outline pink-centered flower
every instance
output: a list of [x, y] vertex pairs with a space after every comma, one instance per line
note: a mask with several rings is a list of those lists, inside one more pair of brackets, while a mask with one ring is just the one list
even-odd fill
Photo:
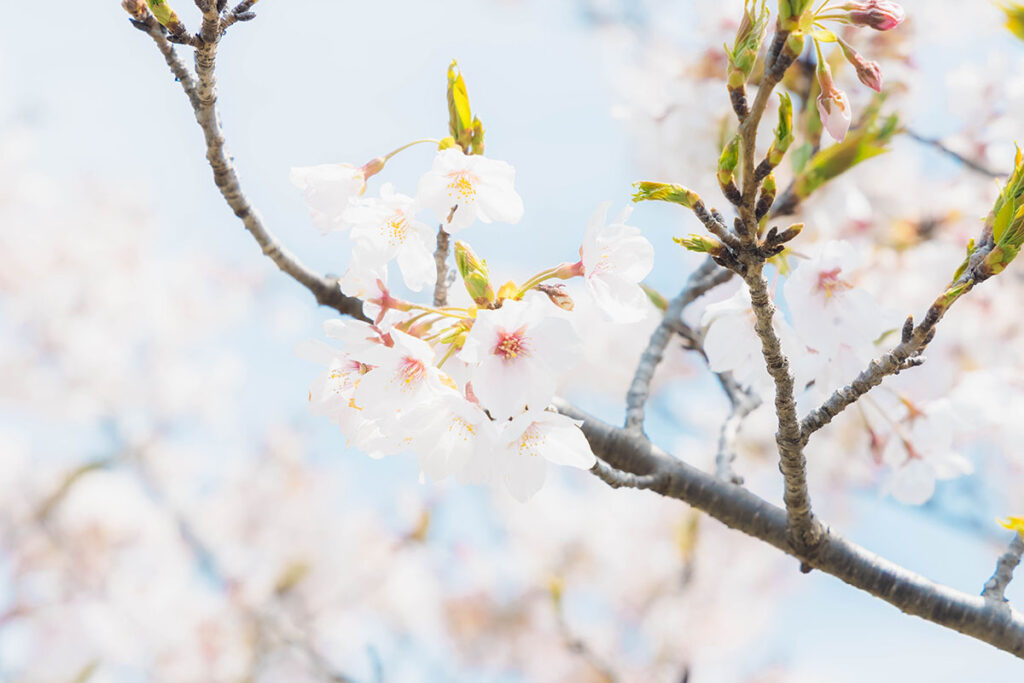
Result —
[[895, 28], [905, 20], [905, 11], [899, 4], [885, 0], [869, 0], [865, 2], [848, 2], [840, 8], [847, 11], [847, 21], [851, 24], [858, 26], [866, 26], [879, 31], [887, 31]]
[[389, 346], [381, 344], [365, 350], [358, 359], [374, 368], [362, 377], [354, 393], [354, 399], [367, 418], [381, 421], [384, 426], [394, 425], [404, 412], [417, 405], [437, 399], [443, 394], [455, 390], [447, 384], [450, 380], [434, 365], [434, 351], [426, 342], [397, 330], [393, 329], [387, 334], [393, 345]]
[[324, 232], [343, 230], [347, 227], [343, 220], [343, 215], [350, 200], [363, 194], [366, 186], [366, 170], [346, 164], [323, 164], [314, 166], [292, 168], [289, 176], [292, 184], [301, 190], [311, 215], [315, 227]]
[[937, 480], [951, 479], [971, 473], [973, 469], [971, 462], [955, 451], [954, 444], [955, 428], [959, 418], [947, 400], [937, 400], [919, 409], [908, 409], [909, 414], [898, 426], [887, 442], [881, 460], [892, 469], [883, 489], [902, 502], [913, 505], [920, 505], [926, 502], [933, 496]]
[[508, 419], [528, 407], [542, 411], [553, 397], [559, 375], [569, 369], [575, 362], [579, 340], [571, 325], [564, 318], [552, 316], [558, 309], [544, 298], [537, 296], [524, 301], [506, 301], [500, 309], [479, 311], [473, 326], [459, 355], [460, 359], [476, 366], [471, 372], [472, 391], [496, 420]]
[[796, 333], [802, 343], [818, 352], [825, 360], [835, 360], [843, 344], [870, 357], [874, 341], [884, 332], [888, 322], [887, 316], [879, 315], [882, 309], [870, 294], [857, 286], [855, 280], [861, 261], [860, 254], [846, 241], [831, 241], [825, 243], [813, 252], [809, 259], [799, 263], [784, 285], [783, 290]]
[[419, 291], [432, 282], [436, 275], [436, 267], [429, 245], [433, 238], [433, 231], [423, 223], [414, 219], [415, 203], [412, 198], [395, 192], [391, 183], [382, 186], [379, 198], [353, 200], [343, 214], [343, 222], [352, 226], [351, 236], [356, 245], [353, 251], [353, 262], [371, 270], [379, 270], [392, 259], [396, 259], [406, 285], [413, 291]]
[[631, 206], [626, 209], [610, 223], [606, 225], [606, 217], [610, 203], [602, 203], [593, 214], [586, 230], [580, 252], [586, 289], [609, 319], [622, 323], [636, 322], [646, 315], [646, 295], [639, 284], [653, 268], [654, 249], [650, 242], [642, 236], [639, 229], [625, 224], [631, 212]]
[[467, 155], [457, 148], [449, 148], [438, 153], [431, 169], [420, 179], [416, 201], [421, 205], [434, 211], [449, 233], [455, 233], [469, 226], [477, 218], [486, 223], [496, 222], [517, 223], [523, 215], [523, 202], [514, 189], [514, 168], [505, 162], [489, 159], [479, 155]]

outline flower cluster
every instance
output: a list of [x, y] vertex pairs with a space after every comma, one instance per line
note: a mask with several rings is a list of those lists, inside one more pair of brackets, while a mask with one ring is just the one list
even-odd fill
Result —
[[[464, 241], [454, 242], [455, 262], [470, 303], [447, 305], [446, 246], [431, 254], [432, 229], [418, 219], [422, 212], [432, 213], [444, 234], [460, 233], [477, 222], [518, 223], [524, 208], [514, 188], [514, 171], [510, 164], [467, 152], [455, 141], [459, 135], [468, 135], [470, 150], [482, 140], [483, 130], [478, 124], [469, 135], [466, 121], [452, 127], [453, 136], [441, 141], [431, 169], [420, 178], [415, 198], [400, 194], [389, 184], [382, 185], [379, 197], [362, 198], [366, 177], [380, 171], [390, 155], [358, 168], [340, 165], [293, 169], [291, 178], [302, 189], [316, 224], [324, 229], [350, 231], [353, 259], [343, 282], [347, 290], [364, 297], [372, 322], [334, 320], [326, 324], [326, 335], [342, 343], [340, 350], [321, 344], [306, 347], [309, 356], [329, 368], [309, 392], [314, 409], [338, 423], [353, 445], [377, 457], [411, 450], [417, 454], [422, 471], [433, 478], [503, 485], [518, 499], [527, 499], [544, 484], [546, 461], [585, 469], [596, 460], [577, 422], [547, 409], [562, 377], [574, 367], [581, 341], [573, 320], [574, 301], [563, 284], [549, 281], [583, 278], [584, 290], [611, 321], [635, 322], [646, 314], [646, 295], [639, 284], [653, 266], [653, 247], [635, 227], [627, 225], [628, 210], [607, 223], [607, 204], [598, 207], [585, 231], [577, 260], [543, 270], [521, 283], [492, 284], [489, 268]], [[405, 285], [414, 292], [435, 283], [433, 306], [397, 299], [387, 287], [387, 269], [395, 260]], [[464, 85], [449, 73], [450, 97], [465, 96]]]

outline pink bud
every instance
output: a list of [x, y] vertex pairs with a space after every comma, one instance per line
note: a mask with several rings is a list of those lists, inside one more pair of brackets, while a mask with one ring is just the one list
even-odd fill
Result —
[[848, 12], [847, 20], [852, 24], [859, 26], [867, 26], [876, 30], [883, 31], [891, 30], [903, 22], [905, 18], [905, 13], [902, 7], [896, 3], [885, 0], [869, 0], [865, 2], [850, 2], [841, 7]]
[[840, 142], [844, 139], [850, 127], [852, 119], [850, 106], [845, 93], [834, 86], [830, 70], [825, 62], [821, 62], [819, 66], [818, 75], [821, 92], [817, 101], [818, 111], [823, 125], [833, 139]]
[[881, 92], [882, 86], [882, 77], [880, 68], [877, 62], [871, 61], [866, 59], [844, 41], [840, 40], [840, 45], [846, 58], [850, 64], [854, 66], [858, 77], [861, 82], [876, 91]]

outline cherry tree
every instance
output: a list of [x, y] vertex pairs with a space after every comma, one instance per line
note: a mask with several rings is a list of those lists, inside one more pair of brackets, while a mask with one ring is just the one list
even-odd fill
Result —
[[[41, 413], [65, 412], [95, 422], [113, 454], [26, 473], [36, 445], [5, 433], [0, 488], [7, 500], [0, 538], [16, 579], [0, 628], [22, 628], [13, 673], [85, 679], [111, 662], [175, 679], [362, 679], [399, 660], [403, 636], [425, 648], [427, 661], [456, 657], [467, 670], [518, 670], [530, 679], [670, 679], [728, 669], [729, 655], [757, 639], [778, 596], [764, 586], [798, 587], [801, 572], [825, 573], [913, 615], [1024, 657], [1024, 618], [1004, 597], [1023, 552], [1017, 414], [1024, 402], [1017, 303], [1024, 281], [1014, 260], [1024, 240], [1024, 160], [1012, 148], [1021, 71], [1012, 63], [950, 76], [965, 123], [959, 137], [939, 140], [907, 123], [922, 89], [912, 63], [913, 31], [937, 31], [937, 3], [757, 1], [696, 8], [684, 29], [703, 38], [689, 50], [647, 43], [623, 69], [619, 108], [646, 178], [632, 186], [634, 207], [615, 206], [580, 189], [578, 237], [578, 252], [548, 254], [538, 239], [533, 272], [510, 280], [501, 254], [473, 247], [475, 235], [514, 234], [526, 214], [511, 161], [486, 155], [486, 103], [473, 100], [457, 62], [447, 71], [447, 128], [369, 159], [291, 168], [290, 179], [308, 207], [310, 224], [350, 245], [350, 267], [339, 276], [316, 273], [274, 236], [254, 207], [228, 152], [217, 106], [219, 46], [255, 16], [256, 1], [196, 0], [198, 23], [164, 0], [124, 0], [130, 20], [160, 51], [196, 117], [216, 187], [266, 257], [337, 316], [296, 352], [321, 368], [294, 384], [310, 410], [338, 427], [338, 440], [374, 458], [414, 458], [422, 474], [389, 523], [361, 510], [330, 511], [344, 485], [300, 458], [302, 436], [284, 424], [266, 427], [258, 461], [218, 466], [178, 440], [180, 428], [222, 417], [235, 379], [230, 361], [193, 358], [191, 330], [236, 326], [261, 277], [249, 268], [177, 258], [137, 246], [137, 215], [84, 196], [74, 214], [106, 237], [63, 241], [43, 183], [10, 153], [0, 169], [9, 182], [2, 210], [45, 227], [34, 235], [12, 231], [11, 268], [0, 279], [11, 334], [23, 341], [0, 354], [0, 369], [22, 381], [5, 389]], [[1006, 550], [972, 593], [936, 583], [845, 538], [842, 500], [855, 487], [916, 506], [933, 504], [943, 483], [973, 477], [1002, 496]], [[430, 546], [431, 496], [446, 482], [491, 489], [504, 526], [504, 548]], [[387, 181], [391, 158], [429, 144], [434, 158], [411, 187]], [[922, 174], [904, 140], [956, 161], [964, 171], [953, 180]], [[625, 401], [621, 428], [581, 408], [592, 392]], [[660, 399], [676, 419], [674, 441], [655, 438], [648, 411]], [[658, 204], [674, 210], [680, 230], [673, 238], [644, 227]], [[673, 295], [661, 294], [645, 280], [665, 263], [677, 267]], [[1011, 4], [990, 14], [1020, 34], [1024, 10]], [[142, 285], [151, 315], [138, 317], [123, 292]], [[600, 29], [611, 45], [631, 42], [628, 31], [610, 21]], [[729, 616], [727, 593], [738, 596], [759, 619]], [[587, 622], [573, 611], [581, 601], [600, 606], [608, 617]], [[714, 382], [728, 407], [723, 417], [700, 393]], [[76, 297], [64, 281], [38, 273], [70, 273], [87, 287]], [[521, 588], [513, 601], [501, 599], [503, 571]], [[351, 638], [362, 629], [373, 633], [380, 651]], [[1000, 455], [982, 463], [971, 452], [984, 446]], [[638, 633], [647, 649], [629, 650]], [[45, 660], [55, 646], [69, 656]]]

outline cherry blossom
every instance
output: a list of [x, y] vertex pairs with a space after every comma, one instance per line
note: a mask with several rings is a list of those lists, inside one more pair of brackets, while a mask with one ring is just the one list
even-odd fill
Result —
[[895, 427], [883, 452], [883, 461], [890, 467], [891, 471], [883, 489], [902, 502], [913, 505], [919, 505], [928, 501], [934, 493], [937, 480], [950, 479], [971, 473], [973, 469], [971, 463], [954, 449], [954, 428], [958, 420], [948, 400], [937, 400], [921, 408], [907, 405], [907, 417]]
[[486, 223], [496, 222], [516, 223], [521, 219], [523, 212], [522, 200], [513, 188], [515, 170], [506, 162], [489, 159], [480, 155], [467, 155], [455, 147], [440, 151], [436, 156], [431, 170], [420, 179], [416, 202], [432, 210], [448, 232], [455, 233], [465, 229], [477, 218]]
[[862, 259], [858, 251], [847, 241], [829, 241], [815, 248], [808, 260], [800, 261], [784, 285], [783, 291], [793, 322], [794, 329], [801, 342], [818, 352], [824, 360], [835, 359], [844, 344], [862, 355], [871, 356], [873, 344], [893, 321], [868, 292], [856, 286], [855, 278]]
[[360, 269], [377, 270], [392, 259], [396, 259], [406, 285], [413, 291], [419, 291], [432, 282], [435, 276], [435, 266], [429, 245], [433, 238], [433, 232], [424, 224], [414, 218], [415, 204], [412, 198], [395, 192], [392, 184], [386, 183], [381, 188], [379, 199], [365, 199], [353, 200], [343, 215], [343, 222], [352, 226], [351, 237], [355, 243], [353, 262], [359, 264]]
[[[706, 328], [704, 343], [710, 369], [715, 372], [732, 372], [738, 382], [745, 386], [754, 387], [761, 391], [770, 391], [771, 380], [764, 365], [762, 345], [754, 330], [756, 319], [747, 288], [740, 288], [731, 298], [707, 306], [701, 320], [701, 325]], [[779, 314], [773, 317], [773, 325], [796, 374], [803, 379], [806, 375], [807, 353], [799, 353], [801, 347], [792, 330]]]
[[638, 321], [646, 315], [646, 295], [638, 283], [653, 269], [654, 249], [650, 242], [642, 236], [639, 229], [625, 224], [633, 208], [628, 207], [606, 226], [606, 217], [610, 203], [603, 203], [595, 211], [589, 222], [580, 251], [584, 279], [587, 290], [609, 318], [617, 322], [626, 323]]
[[359, 427], [359, 437], [366, 449], [375, 457], [397, 453], [409, 448], [412, 435], [400, 427], [401, 420], [412, 408], [435, 402], [443, 395], [454, 390], [450, 379], [434, 366], [434, 350], [425, 342], [393, 328], [387, 335], [393, 346], [381, 344], [363, 354], [360, 360], [371, 366], [371, 370], [361, 377], [353, 393], [353, 398], [365, 421]]
[[476, 473], [481, 467], [480, 461], [485, 460], [492, 455], [497, 428], [480, 406], [467, 400], [456, 392], [444, 393], [438, 402], [414, 407], [403, 423], [403, 428], [414, 434], [414, 447], [417, 453], [421, 470], [433, 480], [442, 480], [453, 473], [459, 481], [472, 481], [483, 483]]
[[542, 487], [546, 474], [546, 462], [585, 469], [592, 467], [596, 460], [585, 437], [579, 427], [580, 423], [557, 413], [531, 409], [514, 417], [501, 431], [500, 440], [504, 445], [503, 480], [510, 493], [521, 502], [528, 499]]
[[527, 406], [537, 410], [544, 409], [554, 394], [558, 374], [570, 368], [574, 363], [579, 340], [569, 322], [552, 314], [559, 310], [544, 298], [535, 296], [523, 301], [506, 301], [500, 309], [479, 311], [459, 357], [466, 362], [478, 365], [472, 371], [472, 390], [495, 419], [507, 419], [520, 412]]
[[310, 212], [315, 227], [325, 233], [345, 229], [344, 214], [350, 200], [363, 194], [366, 187], [366, 175], [364, 169], [345, 164], [323, 164], [307, 167], [292, 167], [289, 178], [292, 184], [301, 190]]

